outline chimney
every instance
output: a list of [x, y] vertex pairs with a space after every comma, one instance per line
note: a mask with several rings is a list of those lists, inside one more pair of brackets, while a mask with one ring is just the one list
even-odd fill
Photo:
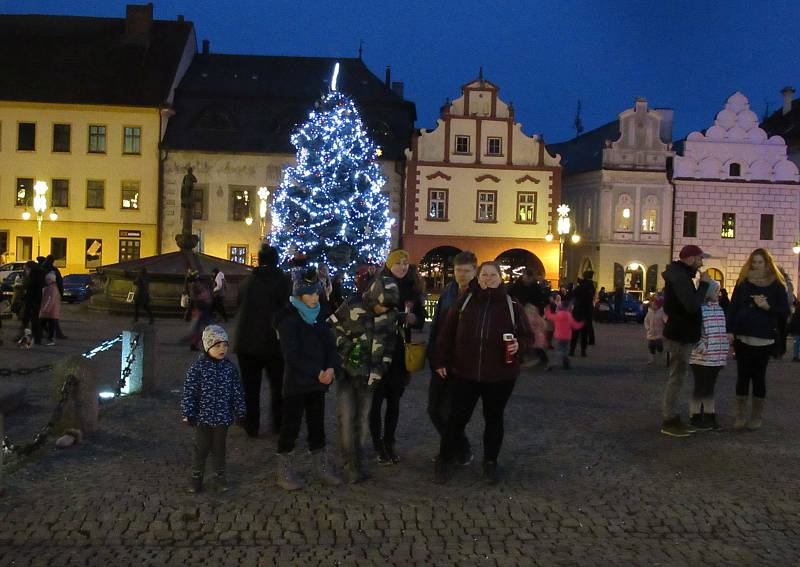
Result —
[[397, 82], [397, 81], [391, 83], [391, 90], [400, 97], [403, 98], [404, 92], [404, 83], [402, 82]]
[[207, 38], [202, 41], [202, 54], [209, 54], [210, 50], [210, 42]]
[[392, 84], [391, 83], [391, 71], [390, 66], [386, 66], [385, 75], [385, 85], [387, 88], [391, 88]]
[[794, 88], [789, 86], [783, 88], [780, 92], [782, 94], [783, 98], [782, 114], [785, 115], [789, 113], [792, 108], [793, 96], [796, 92]]
[[130, 4], [126, 6], [126, 14], [124, 36], [125, 42], [147, 47], [150, 41], [150, 35], [153, 25], [153, 3], [142, 5]]

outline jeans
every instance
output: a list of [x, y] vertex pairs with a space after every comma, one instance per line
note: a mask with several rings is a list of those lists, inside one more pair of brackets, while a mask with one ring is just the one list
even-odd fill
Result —
[[669, 339], [663, 338], [664, 348], [669, 355], [668, 376], [662, 406], [662, 416], [664, 420], [670, 419], [678, 414], [676, 409], [681, 390], [688, 370], [690, 356], [694, 345], [691, 343], [680, 343]]
[[278, 443], [278, 453], [289, 453], [294, 450], [301, 426], [303, 414], [305, 413], [308, 435], [308, 447], [311, 452], [325, 447], [324, 419], [325, 411], [325, 392], [319, 391], [287, 397], [283, 399], [282, 418]]
[[269, 381], [271, 394], [272, 428], [274, 432], [280, 432], [282, 408], [282, 387], [284, 363], [281, 353], [277, 351], [268, 356], [264, 356], [244, 354], [239, 354], [238, 359], [242, 377], [246, 408], [246, 416], [245, 429], [251, 437], [257, 436], [260, 428], [260, 401], [262, 373], [265, 369]]
[[556, 348], [562, 363], [568, 360], [568, 353], [569, 349], [570, 341], [566, 340], [556, 340]]
[[213, 469], [216, 474], [225, 474], [226, 450], [226, 438], [228, 430], [228, 426], [223, 425], [217, 426], [211, 426], [198, 424], [195, 429], [193, 459], [192, 462], [192, 471], [194, 476], [203, 476], [206, 460], [210, 451], [212, 458], [212, 465]]
[[[395, 435], [399, 420], [400, 400], [405, 390], [405, 368], [397, 369], [390, 366], [389, 370], [377, 384], [373, 392], [372, 402], [369, 417], [370, 430], [374, 446], [377, 451], [382, 440], [392, 446], [396, 440]], [[386, 404], [386, 410], [382, 425], [382, 408], [384, 400]]]
[[443, 462], [448, 462], [454, 458], [460, 436], [471, 419], [473, 412], [478, 400], [482, 400], [483, 412], [485, 424], [483, 439], [484, 445], [484, 461], [496, 461], [502, 444], [504, 433], [504, 411], [515, 385], [516, 380], [507, 380], [496, 382], [474, 382], [452, 377], [453, 383], [453, 406], [451, 418], [447, 426], [446, 434], [441, 441], [439, 459]]
[[753, 397], [762, 398], [766, 397], [766, 383], [765, 379], [767, 366], [774, 349], [774, 345], [752, 346], [736, 340], [734, 344], [737, 366], [736, 396], [748, 396], [750, 392], [750, 382], [753, 382]]
[[373, 393], [369, 388], [364, 380], [348, 376], [343, 373], [337, 377], [337, 404], [341, 452], [345, 463], [354, 463], [358, 457], [369, 433], [369, 416], [373, 398]]
[[[451, 418], [453, 406], [453, 391], [454, 377], [451, 375], [444, 379], [434, 372], [432, 372], [429, 385], [428, 402], [427, 411], [429, 416], [441, 439], [445, 435], [448, 424]], [[470, 444], [463, 430], [461, 430], [457, 444], [457, 451], [461, 454], [466, 454], [470, 449]]]

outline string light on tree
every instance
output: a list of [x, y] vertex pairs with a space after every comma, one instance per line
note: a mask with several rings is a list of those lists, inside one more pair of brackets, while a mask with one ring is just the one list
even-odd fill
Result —
[[335, 89], [340, 67], [337, 62], [331, 83], [331, 90], [318, 101], [305, 122], [292, 134], [291, 140], [296, 149], [297, 165], [285, 168], [281, 186], [276, 190], [272, 204], [270, 241], [279, 251], [283, 263], [288, 264], [294, 257], [302, 256], [309, 265], [326, 264], [333, 274], [343, 272], [346, 280], [351, 279], [358, 265], [382, 262], [388, 254], [394, 220], [389, 215], [389, 199], [380, 191], [385, 182], [376, 159], [381, 151], [367, 134], [357, 109], [351, 99]]

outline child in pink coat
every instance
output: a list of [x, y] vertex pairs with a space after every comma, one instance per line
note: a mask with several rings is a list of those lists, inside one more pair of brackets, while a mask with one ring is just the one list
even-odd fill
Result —
[[532, 356], [537, 357], [547, 370], [550, 370], [549, 361], [547, 354], [545, 350], [547, 343], [546, 333], [547, 327], [547, 321], [540, 315], [537, 307], [527, 302], [523, 308], [533, 335], [530, 344], [524, 346], [526, 351], [525, 356], [526, 361], [523, 366], [534, 366], [533, 360], [527, 360]]
[[573, 330], [577, 330], [583, 327], [584, 323], [575, 320], [569, 308], [569, 304], [563, 301], [555, 312], [546, 309], [545, 314], [546, 318], [553, 323], [554, 327], [553, 333], [553, 337], [557, 344], [557, 348], [562, 360], [562, 365], [565, 370], [570, 368], [568, 353]]
[[47, 331], [48, 336], [44, 346], [52, 346], [55, 344], [53, 339], [57, 326], [57, 322], [60, 318], [61, 297], [56, 282], [56, 273], [51, 271], [46, 274], [45, 279], [45, 285], [42, 291], [42, 301], [39, 316], [43, 329]]

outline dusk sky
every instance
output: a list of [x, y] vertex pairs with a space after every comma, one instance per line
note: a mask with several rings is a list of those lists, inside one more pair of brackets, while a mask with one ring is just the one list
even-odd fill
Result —
[[[418, 127], [433, 128], [445, 99], [459, 96], [459, 86], [477, 77], [481, 65], [486, 78], [499, 86], [501, 99], [513, 102], [525, 133], [542, 133], [548, 143], [572, 138], [577, 99], [582, 99], [584, 128], [589, 130], [614, 119], [619, 112], [632, 106], [635, 96], [645, 96], [652, 107], [669, 107], [675, 110], [674, 139], [708, 127], [728, 96], [738, 90], [750, 98], [752, 109], [761, 117], [768, 102], [771, 111], [781, 107], [780, 89], [788, 85], [800, 89], [800, 36], [796, 29], [800, 16], [800, 1], [721, 1], [675, 0], [660, 2], [462, 0], [458, 1], [413, 0], [374, 2], [355, 0], [320, 1], [226, 0], [155, 0], [154, 8], [157, 19], [175, 19], [179, 13], [195, 23], [198, 43], [209, 38], [213, 53], [355, 57], [360, 40], [364, 40], [364, 61], [381, 78], [386, 65], [391, 65], [393, 80], [404, 81], [406, 97], [417, 104]], [[2, 13], [34, 13], [124, 17], [126, 1], [118, 0], [86, 1], [50, 0], [0, 1]]]

